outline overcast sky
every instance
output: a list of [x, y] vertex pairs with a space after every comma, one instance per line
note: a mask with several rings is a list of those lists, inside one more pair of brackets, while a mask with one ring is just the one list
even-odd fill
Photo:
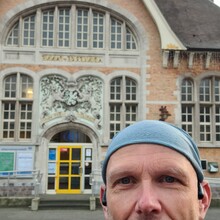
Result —
[[214, 0], [215, 3], [219, 6], [220, 6], [220, 0]]

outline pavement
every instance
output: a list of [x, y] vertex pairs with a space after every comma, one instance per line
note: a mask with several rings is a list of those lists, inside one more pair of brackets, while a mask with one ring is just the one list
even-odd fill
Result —
[[[96, 211], [85, 210], [61, 209], [56, 209], [32, 211], [28, 208], [0, 208], [0, 219], [3, 220], [104, 220], [104, 218], [103, 213], [101, 209], [97, 209]], [[210, 208], [208, 212], [206, 220], [216, 220], [220, 219], [220, 208]]]

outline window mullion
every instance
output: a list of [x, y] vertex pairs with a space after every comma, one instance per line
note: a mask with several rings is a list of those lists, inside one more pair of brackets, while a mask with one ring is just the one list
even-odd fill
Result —
[[54, 28], [54, 46], [57, 48], [59, 44], [58, 43], [58, 36], [59, 32], [58, 29], [59, 31], [58, 24], [59, 26], [58, 12], [58, 8], [56, 5], [54, 13], [54, 25], [55, 23]]
[[24, 35], [23, 34], [23, 22], [24, 22], [21, 16], [19, 19], [19, 35], [18, 46], [21, 47], [22, 47], [23, 43], [22, 43]]
[[122, 76], [121, 85], [121, 104], [122, 102], [121, 107], [121, 113], [122, 123], [122, 127], [125, 127], [126, 119], [126, 109], [125, 105], [126, 101], [125, 99], [126, 95], [126, 87], [125, 80], [125, 76]]
[[122, 50], [125, 50], [126, 48], [126, 26], [125, 21], [123, 21], [122, 28]]
[[93, 31], [92, 31], [93, 29], [93, 15], [92, 10], [93, 9], [89, 8], [88, 19], [88, 49], [92, 49], [93, 41], [93, 35], [92, 37]]
[[16, 83], [17, 87], [16, 95], [15, 112], [15, 132], [14, 137], [16, 142], [17, 141], [19, 140], [20, 124], [20, 101], [19, 101], [21, 97], [21, 89], [20, 91], [21, 85], [21, 75], [19, 71], [17, 74], [17, 79]]
[[215, 96], [215, 77], [212, 77], [211, 84], [211, 106], [212, 104], [211, 117], [210, 115], [211, 119], [211, 127], [212, 133], [211, 131], [212, 136], [211, 138], [214, 143], [216, 140], [216, 121], [215, 119], [216, 115], [216, 111]]
[[[41, 9], [37, 9], [36, 15], [36, 19], [35, 32], [36, 37], [35, 40], [36, 43], [35, 44], [36, 47], [39, 48], [41, 44], [41, 31], [42, 31], [41, 24]], [[38, 31], [39, 29], [40, 31]]]
[[[106, 36], [105, 37], [104, 48], [106, 52], [109, 51], [110, 46], [111, 42], [110, 38], [111, 32], [109, 31], [109, 33], [104, 35]], [[111, 28], [110, 21], [111, 23], [110, 18], [110, 13], [108, 12], [106, 12], [105, 17], [105, 25], [104, 29], [105, 28], [104, 32], [105, 34], [107, 29], [108, 30], [110, 30], [110, 26]]]
[[15, 106], [15, 122], [14, 120], [15, 125], [14, 123], [15, 128], [14, 133], [14, 137], [15, 141], [19, 141], [20, 124], [20, 103], [17, 99], [16, 101]]
[[73, 4], [70, 11], [70, 24], [71, 22], [70, 31], [70, 47], [71, 49], [75, 49], [76, 47], [77, 46], [73, 43], [76, 42], [76, 34], [75, 36], [76, 30], [76, 6]]
[[217, 124], [215, 119], [216, 117], [216, 106], [214, 102], [213, 102], [212, 106], [211, 117], [212, 132], [211, 135], [212, 133], [212, 138], [213, 142], [216, 142], [216, 128]]

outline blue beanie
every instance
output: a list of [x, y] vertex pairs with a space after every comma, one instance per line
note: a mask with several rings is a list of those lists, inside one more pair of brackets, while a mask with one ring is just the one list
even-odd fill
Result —
[[106, 173], [108, 162], [112, 154], [121, 148], [128, 145], [145, 143], [150, 144], [156, 144], [164, 146], [169, 148], [175, 150], [186, 157], [190, 162], [196, 171], [199, 182], [202, 182], [204, 178], [204, 175], [202, 170], [200, 158], [198, 149], [195, 143], [192, 139], [191, 136], [182, 129], [175, 126], [171, 124], [165, 122], [152, 120], [146, 120], [137, 122], [127, 127], [117, 134], [112, 140], [109, 146], [103, 163], [102, 172], [102, 177], [105, 184], [106, 182]]

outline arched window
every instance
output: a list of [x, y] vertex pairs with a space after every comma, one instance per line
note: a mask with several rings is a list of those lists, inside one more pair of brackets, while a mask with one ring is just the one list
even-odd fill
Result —
[[76, 129], [70, 129], [72, 130], [68, 130], [60, 132], [53, 136], [51, 140], [51, 144], [52, 142], [59, 143], [57, 142], [68, 143], [91, 143], [91, 141], [89, 137], [85, 134]]
[[181, 90], [182, 104], [182, 126], [190, 135], [198, 137], [200, 142], [209, 142], [213, 143], [220, 140], [220, 78], [213, 76], [201, 79], [197, 89], [198, 93], [197, 102], [193, 101], [195, 100], [193, 92], [194, 90], [192, 81], [188, 79], [184, 79], [182, 83]]
[[124, 77], [119, 77], [115, 78], [111, 81], [110, 88], [110, 138], [111, 138], [118, 132], [123, 128], [129, 125], [134, 123], [137, 119], [137, 109], [138, 105], [137, 100], [137, 83], [132, 79], [128, 77], [122, 76]]
[[96, 8], [81, 5], [79, 6], [72, 4], [73, 5], [57, 6], [53, 6], [45, 8], [40, 8], [30, 15], [18, 17], [12, 29], [8, 33], [6, 41], [6, 46], [33, 47], [67, 48], [74, 49], [93, 49], [126, 50], [137, 50], [137, 43], [135, 35], [126, 21], [115, 17], [113, 13]]
[[200, 106], [200, 140], [203, 141], [220, 141], [220, 98], [219, 100], [220, 94], [220, 78], [214, 76], [212, 77], [206, 78], [201, 81], [200, 86], [200, 92], [199, 96]]
[[193, 84], [191, 80], [189, 79], [185, 79], [182, 81], [181, 90], [182, 108], [182, 128], [188, 132], [191, 136], [194, 136], [194, 130], [193, 126], [194, 120], [194, 103]]
[[10, 75], [5, 78], [4, 83], [4, 91], [2, 100], [3, 112], [2, 122], [3, 131], [2, 135], [3, 139], [19, 140], [30, 139], [31, 137], [32, 120], [33, 92], [33, 82], [32, 78], [24, 74], [19, 73], [15, 73]]

